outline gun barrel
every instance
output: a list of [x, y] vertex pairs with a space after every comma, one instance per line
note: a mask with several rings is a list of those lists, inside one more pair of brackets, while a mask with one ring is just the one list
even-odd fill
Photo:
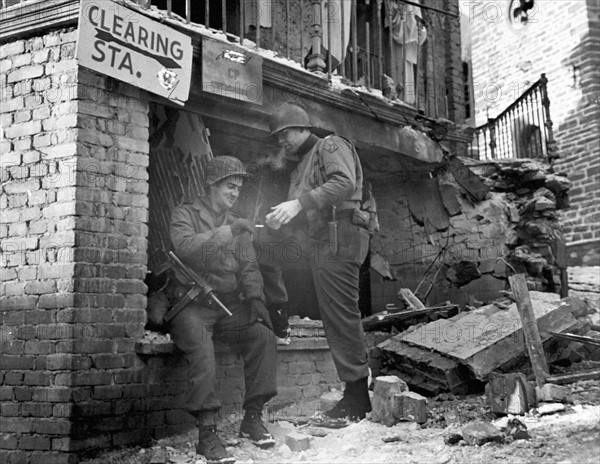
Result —
[[173, 251], [168, 251], [167, 254], [168, 258], [175, 264], [178, 269], [188, 280], [192, 282], [195, 287], [199, 289], [203, 298], [209, 297], [225, 312], [230, 316], [232, 316], [232, 314], [224, 304], [219, 299], [215, 294], [213, 290], [205, 280], [192, 269], [185, 265]]
[[212, 291], [210, 294], [210, 295], [214, 302], [225, 312], [230, 316], [232, 316], [232, 314], [228, 309]]

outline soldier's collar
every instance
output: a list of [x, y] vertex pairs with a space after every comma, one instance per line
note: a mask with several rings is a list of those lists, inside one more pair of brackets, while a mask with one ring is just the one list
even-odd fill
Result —
[[310, 135], [307, 139], [299, 148], [297, 152], [298, 159], [299, 158], [301, 158], [312, 149], [319, 139], [320, 138], [313, 134], [310, 134]]

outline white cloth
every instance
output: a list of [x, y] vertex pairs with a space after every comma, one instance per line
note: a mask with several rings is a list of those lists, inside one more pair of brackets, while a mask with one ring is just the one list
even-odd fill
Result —
[[[399, 3], [395, 0], [389, 0], [388, 4], [391, 12], [391, 30], [393, 41], [393, 48], [391, 53], [393, 69], [392, 76], [396, 82], [401, 82], [402, 78], [402, 67], [404, 67], [404, 101], [411, 104], [416, 102], [417, 81], [416, 70], [416, 65], [419, 54], [419, 49], [427, 39], [427, 28], [423, 25], [421, 8], [416, 6]], [[389, 28], [389, 21], [386, 17], [386, 23]], [[418, 0], [413, 0], [416, 2], [421, 2]], [[403, 57], [405, 61], [402, 63]]]
[[[346, 52], [350, 37], [351, 8], [352, 4], [350, 0], [322, 0], [322, 45], [325, 50], [329, 50], [329, 42], [328, 31], [331, 26], [331, 56], [341, 64], [345, 58]], [[342, 43], [342, 31], [343, 30], [344, 40]], [[343, 3], [343, 12], [342, 9], [342, 1]]]

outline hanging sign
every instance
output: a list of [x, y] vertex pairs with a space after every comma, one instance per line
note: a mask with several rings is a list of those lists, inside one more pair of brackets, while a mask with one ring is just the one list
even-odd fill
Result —
[[77, 58], [80, 65], [164, 97], [176, 103], [183, 105], [188, 98], [191, 78], [192, 53], [193, 49], [190, 37], [141, 14], [141, 13], [109, 0], [81, 0], [77, 48]]
[[262, 57], [257, 54], [236, 46], [205, 37], [202, 42], [202, 91], [262, 105], [263, 99], [262, 74]]

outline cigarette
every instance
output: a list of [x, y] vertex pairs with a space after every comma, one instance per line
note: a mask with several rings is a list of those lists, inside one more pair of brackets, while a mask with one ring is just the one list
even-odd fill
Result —
[[258, 228], [264, 228], [264, 225], [258, 224], [256, 224], [255, 227]]

